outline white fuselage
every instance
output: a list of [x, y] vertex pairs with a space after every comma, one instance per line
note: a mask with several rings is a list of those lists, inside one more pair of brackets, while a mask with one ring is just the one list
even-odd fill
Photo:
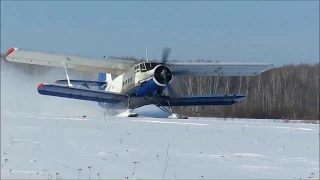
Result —
[[[106, 88], [105, 87], [105, 91], [118, 93], [122, 93], [127, 91], [131, 91], [132, 89], [133, 88], [139, 86], [141, 82], [143, 82], [153, 78], [154, 72], [156, 67], [147, 71], [143, 72], [140, 67], [138, 68], [136, 67], [140, 64], [133, 66], [126, 71], [126, 72], [121, 75], [118, 76], [110, 82], [108, 82], [108, 84]], [[158, 83], [156, 80], [155, 83], [160, 86], [164, 86], [165, 85]]]
[[[138, 97], [155, 96], [160, 95], [164, 89], [166, 85], [164, 83], [164, 77], [170, 82], [173, 76], [168, 74], [164, 75], [160, 73], [164, 71], [169, 72], [171, 70], [166, 67], [156, 63], [141, 63], [131, 67], [124, 73], [120, 75], [113, 79], [112, 79], [110, 74], [106, 74], [107, 80], [108, 84], [104, 90], [110, 92], [119, 93], [127, 95], [131, 97], [134, 96]], [[105, 103], [99, 103], [100, 106], [105, 108], [110, 109], [118, 107], [117, 105]], [[125, 107], [125, 105], [121, 103], [120, 107]], [[169, 77], [169, 79], [166, 78]]]

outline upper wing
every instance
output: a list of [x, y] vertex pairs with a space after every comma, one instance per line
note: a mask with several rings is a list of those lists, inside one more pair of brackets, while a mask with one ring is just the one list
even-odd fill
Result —
[[178, 75], [197, 76], [251, 76], [255, 76], [269, 69], [273, 66], [273, 64], [267, 63], [245, 63], [231, 62], [227, 63], [219, 62], [167, 62], [166, 64], [172, 71], [175, 75], [180, 76]]
[[84, 57], [72, 55], [59, 54], [55, 53], [44, 52], [28, 50], [16, 48], [10, 48], [6, 54], [6, 58], [8, 61], [15, 62], [40, 65], [46, 66], [63, 67], [63, 62], [65, 61], [67, 67], [76, 70], [95, 72], [102, 72], [111, 74], [120, 75], [126, 71], [130, 67], [136, 63], [136, 61], [111, 58], [102, 58]]

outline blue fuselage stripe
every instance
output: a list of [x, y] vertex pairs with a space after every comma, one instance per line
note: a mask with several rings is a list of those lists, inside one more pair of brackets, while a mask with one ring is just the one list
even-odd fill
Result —
[[[98, 76], [98, 81], [106, 81], [106, 73], [99, 73]], [[103, 87], [102, 89], [100, 85], [98, 88], [100, 90], [102, 90], [103, 89]]]

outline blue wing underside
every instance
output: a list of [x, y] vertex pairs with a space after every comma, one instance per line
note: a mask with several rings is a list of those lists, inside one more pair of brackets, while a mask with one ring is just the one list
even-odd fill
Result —
[[[89, 86], [101, 86], [106, 85], [106, 82], [104, 81], [97, 81], [81, 80], [70, 80], [70, 83], [73, 85], [82, 85], [86, 87]], [[63, 79], [55, 81], [56, 84], [66, 84], [67, 86], [68, 82], [66, 79]]]
[[98, 90], [94, 90], [83, 87], [68, 87], [64, 85], [52, 84], [45, 84], [43, 83], [39, 85], [37, 89], [40, 94], [45, 95], [60, 97], [76, 99], [83, 100], [99, 102], [104, 102], [114, 104], [116, 104], [128, 98], [127, 97], [127, 96], [120, 94], [102, 91]]
[[164, 106], [196, 106], [215, 105], [231, 105], [244, 98], [245, 98], [245, 96], [241, 94], [216, 94], [214, 95], [192, 96], [182, 96], [173, 98], [169, 97], [157, 98], [154, 100], [158, 103], [154, 103]]
[[[133, 97], [129, 100], [131, 101], [129, 108], [135, 108], [151, 104], [166, 106], [179, 106], [216, 105], [231, 105], [246, 97], [240, 94], [214, 94], [216, 95], [194, 96], [184, 96], [172, 98], [167, 96], [159, 97], [151, 97], [147, 98], [143, 97]], [[94, 90], [82, 87], [66, 87], [65, 85], [55, 84], [43, 84], [43, 83], [38, 86], [38, 92], [43, 95], [55, 96], [60, 97], [91, 101], [99, 102], [103, 102], [113, 104], [123, 103], [127, 105], [128, 97], [124, 94], [114, 93], [98, 90]]]

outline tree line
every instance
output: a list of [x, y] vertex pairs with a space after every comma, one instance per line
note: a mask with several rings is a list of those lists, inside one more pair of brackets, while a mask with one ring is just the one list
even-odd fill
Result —
[[[273, 68], [257, 76], [253, 76], [249, 77], [245, 76], [237, 76], [231, 77], [223, 76], [218, 78], [214, 77], [174, 77], [172, 85], [178, 95], [197, 95], [214, 94], [215, 86], [218, 93], [237, 94], [243, 94], [248, 97], [231, 106], [198, 106], [174, 107], [175, 112], [190, 116], [201, 116], [230, 118], [287, 119], [319, 120], [319, 67], [319, 63], [313, 64], [301, 64], [291, 64]], [[16, 63], [5, 61], [2, 54], [1, 63], [1, 67], [5, 64], [17, 68], [28, 75], [43, 75], [49, 72], [53, 68], [41, 66]], [[92, 80], [97, 80], [97, 73], [84, 72], [74, 71], [70, 70], [70, 77]], [[118, 57], [122, 58], [140, 61], [144, 61], [144, 59], [137, 59], [133, 57]], [[63, 70], [59, 68], [63, 74]]]
[[319, 120], [319, 63], [313, 64], [286, 65], [279, 67], [275, 67], [257, 76], [231, 77], [183, 77], [174, 83], [174, 87], [181, 95], [214, 94], [214, 86], [217, 82], [218, 88], [218, 93], [245, 94], [246, 98], [231, 106], [213, 106], [179, 107], [175, 109], [187, 115], [196, 116], [211, 116], [229, 118], [236, 118], [281, 119], [292, 119], [315, 120]]

